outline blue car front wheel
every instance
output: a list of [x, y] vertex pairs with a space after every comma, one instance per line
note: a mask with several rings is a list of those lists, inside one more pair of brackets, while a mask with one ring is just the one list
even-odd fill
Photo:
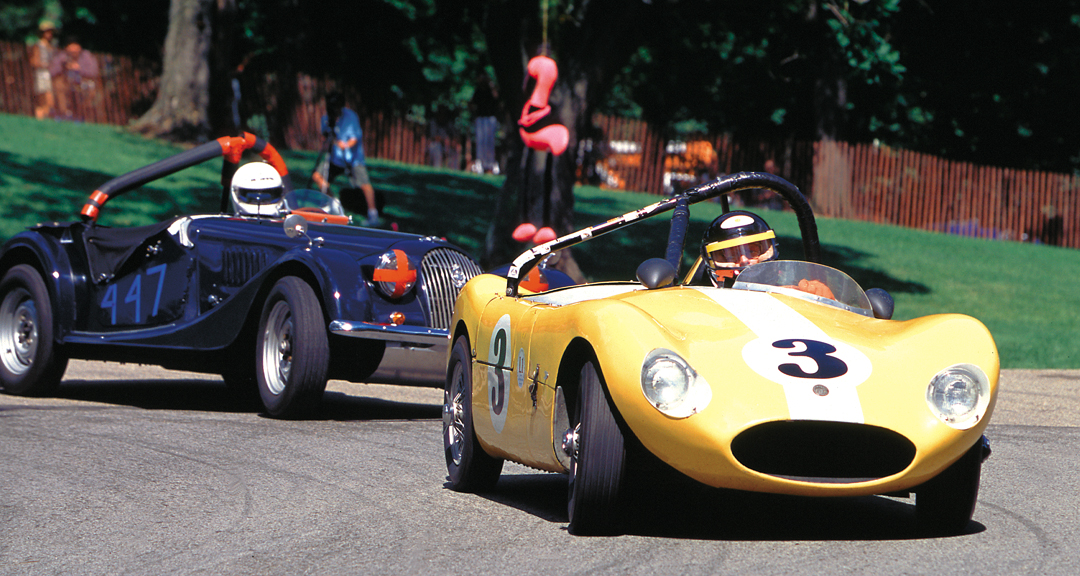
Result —
[[258, 340], [256, 348], [256, 373], [260, 396], [267, 411], [272, 416], [283, 418], [308, 417], [316, 410], [326, 386], [329, 361], [329, 350], [326, 328], [318, 298], [307, 283], [297, 277], [284, 277], [276, 283], [267, 297], [260, 319]]

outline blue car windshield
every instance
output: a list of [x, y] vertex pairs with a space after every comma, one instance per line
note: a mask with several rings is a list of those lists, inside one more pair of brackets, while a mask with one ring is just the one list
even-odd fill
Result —
[[295, 189], [284, 196], [284, 206], [285, 210], [290, 212], [302, 208], [313, 208], [321, 210], [328, 214], [337, 215], [344, 215], [344, 211], [340, 201], [328, 195], [316, 190], [310, 189]]
[[750, 266], [740, 273], [733, 286], [734, 289], [781, 293], [802, 299], [816, 302], [873, 317], [873, 312], [869, 301], [863, 289], [848, 275], [838, 270], [820, 264], [798, 261], [775, 260]]

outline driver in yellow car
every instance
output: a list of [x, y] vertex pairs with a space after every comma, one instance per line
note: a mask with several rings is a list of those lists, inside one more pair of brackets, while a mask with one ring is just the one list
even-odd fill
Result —
[[779, 254], [775, 233], [760, 216], [746, 211], [732, 211], [716, 218], [706, 229], [701, 246], [701, 260], [705, 265], [705, 272], [712, 284], [717, 287], [730, 287], [738, 274], [751, 265], [776, 259]]
[[[733, 211], [717, 217], [706, 230], [702, 243], [701, 260], [706, 265], [706, 273], [714, 287], [730, 287], [740, 272], [752, 265], [777, 259], [779, 254], [775, 233], [760, 216], [746, 211]], [[797, 285], [788, 286], [820, 297], [836, 299], [827, 285], [818, 280], [801, 279]]]

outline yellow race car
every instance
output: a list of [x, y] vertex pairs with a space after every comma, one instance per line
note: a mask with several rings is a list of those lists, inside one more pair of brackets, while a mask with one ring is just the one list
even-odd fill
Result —
[[[987, 328], [970, 316], [943, 314], [903, 321], [892, 320], [892, 299], [881, 289], [864, 290], [844, 272], [821, 265], [816, 224], [808, 202], [792, 184], [766, 173], [743, 173], [727, 177], [536, 247], [516, 258], [505, 275], [484, 274], [471, 279], [458, 295], [451, 330], [443, 419], [445, 454], [451, 489], [468, 492], [492, 490], [506, 460], [569, 476], [569, 530], [576, 534], [618, 533], [625, 522], [627, 478], [644, 472], [641, 460], [657, 459], [684, 475], [710, 487], [811, 497], [915, 494], [915, 516], [921, 528], [938, 533], [962, 533], [974, 512], [982, 463], [990, 453], [983, 433], [994, 409], [999, 371], [997, 348]], [[752, 188], [773, 189], [785, 199], [798, 217], [805, 261], [774, 261], [748, 266], [729, 287], [698, 286], [678, 274], [690, 204]], [[673, 214], [666, 258], [647, 259], [637, 270], [638, 282], [604, 282], [549, 289], [531, 283], [542, 260], [559, 250], [668, 211]], [[829, 298], [795, 288], [804, 278], [826, 284]]]

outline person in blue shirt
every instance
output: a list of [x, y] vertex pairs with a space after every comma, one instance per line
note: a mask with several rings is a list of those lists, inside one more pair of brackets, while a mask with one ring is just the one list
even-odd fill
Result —
[[349, 108], [344, 107], [344, 96], [339, 92], [332, 92], [326, 96], [326, 104], [327, 114], [321, 118], [321, 133], [327, 138], [329, 151], [314, 172], [312, 179], [323, 193], [328, 193], [330, 185], [337, 176], [347, 172], [351, 187], [362, 190], [367, 204], [367, 226], [376, 226], [379, 221], [379, 213], [376, 205], [375, 192], [366, 169], [362, 140], [363, 134], [357, 114]]

